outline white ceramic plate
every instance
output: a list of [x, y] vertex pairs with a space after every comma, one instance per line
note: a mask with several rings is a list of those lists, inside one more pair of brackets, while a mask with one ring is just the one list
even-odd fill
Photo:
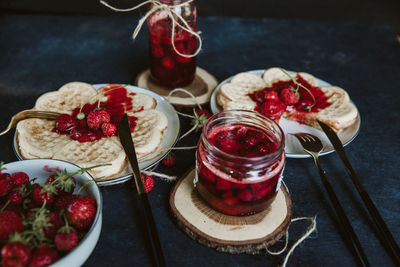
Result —
[[[335, 151], [329, 140], [326, 136], [324, 132], [312, 127], [282, 118], [279, 123], [279, 124], [284, 132], [286, 141], [285, 148], [286, 156], [289, 158], [304, 158], [311, 157], [310, 155], [304, 152], [301, 146], [298, 141], [294, 136], [290, 135], [292, 133], [304, 132], [308, 133], [313, 134], [320, 138], [324, 146], [323, 150], [320, 155], [325, 155]], [[357, 135], [359, 131], [361, 122], [359, 112], [355, 123], [349, 127], [341, 131], [338, 135], [339, 138], [342, 142], [345, 145], [349, 144]], [[216, 98], [218, 92], [221, 86], [231, 80], [233, 76], [231, 76], [220, 83], [214, 90], [211, 95], [210, 104], [211, 110], [213, 114], [220, 112], [222, 109], [218, 104]], [[327, 82], [317, 78], [318, 82], [318, 86], [330, 86], [331, 84]], [[265, 70], [253, 70], [248, 72], [261, 76]], [[294, 73], [291, 70], [290, 73]]]
[[[163, 97], [149, 90], [130, 85], [124, 87], [132, 92], [139, 93], [144, 93], [149, 95], [156, 99], [157, 103], [156, 109], [161, 111], [167, 116], [168, 120], [168, 129], [166, 134], [163, 139], [162, 144], [162, 149], [166, 149], [174, 146], [178, 139], [180, 132], [180, 123], [178, 115], [176, 111], [172, 105]], [[140, 169], [144, 170], [148, 169], [152, 167], [164, 158], [168, 153], [168, 151], [166, 151], [155, 157], [139, 163]], [[104, 185], [108, 185], [120, 183], [132, 178], [132, 174], [129, 173], [113, 179], [101, 181], [97, 181], [97, 184], [101, 186]], [[14, 135], [13, 147], [16, 155], [19, 160], [23, 159], [19, 152], [18, 147], [16, 143], [16, 135]], [[109, 84], [94, 84], [93, 86], [98, 89]]]

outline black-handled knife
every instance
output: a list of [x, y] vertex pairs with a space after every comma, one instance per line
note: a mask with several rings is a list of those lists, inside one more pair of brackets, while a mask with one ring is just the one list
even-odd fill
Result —
[[136, 196], [138, 200], [137, 203], [140, 210], [141, 216], [144, 220], [146, 232], [151, 250], [153, 262], [155, 266], [165, 266], [165, 263], [159, 238], [154, 220], [151, 209], [143, 183], [141, 176], [140, 171], [132, 138], [130, 130], [128, 118], [126, 113], [122, 118], [118, 125], [117, 129], [119, 138], [133, 170], [133, 176], [137, 192]]
[[318, 122], [322, 129], [325, 133], [335, 149], [346, 168], [347, 171], [352, 181], [366, 206], [369, 212], [372, 217], [374, 224], [380, 238], [381, 238], [383, 245], [395, 263], [400, 267], [400, 249], [386, 224], [375, 205], [368, 194], [354, 170], [348, 159], [341, 141], [338, 137], [334, 130], [324, 123], [318, 120]]

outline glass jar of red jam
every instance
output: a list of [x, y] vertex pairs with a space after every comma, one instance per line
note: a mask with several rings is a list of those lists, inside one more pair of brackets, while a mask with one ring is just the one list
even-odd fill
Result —
[[269, 207], [275, 198], [281, 183], [283, 170], [285, 165], [285, 154], [284, 150], [285, 142], [284, 134], [278, 124], [264, 116], [252, 111], [234, 110], [221, 112], [212, 116], [207, 122], [203, 128], [196, 154], [196, 176], [194, 180], [195, 188], [200, 195], [212, 208], [223, 213], [231, 215], [250, 215], [264, 210]]
[[[181, 86], [185, 86], [189, 84], [194, 80], [196, 68], [196, 57], [187, 57], [179, 55], [175, 50], [184, 55], [193, 55], [196, 51], [197, 42], [195, 36], [175, 24], [174, 35], [174, 41], [175, 49], [172, 44], [172, 31], [173, 23], [166, 10], [160, 10], [151, 14], [147, 20], [149, 40], [150, 64], [151, 76], [156, 83], [170, 88]], [[158, 0], [162, 3], [169, 5], [173, 11], [181, 17], [174, 15], [176, 21], [183, 25], [181, 18], [185, 20], [191, 29], [196, 33], [197, 10], [194, 1], [188, 3], [183, 5], [188, 0]]]

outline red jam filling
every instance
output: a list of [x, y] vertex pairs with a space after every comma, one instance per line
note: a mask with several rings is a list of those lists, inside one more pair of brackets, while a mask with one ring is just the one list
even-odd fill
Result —
[[[288, 81], [279, 81], [273, 84], [272, 87], [267, 87], [260, 91], [248, 95], [256, 104], [256, 111], [279, 122], [280, 117], [287, 111], [289, 106], [294, 108], [297, 112], [301, 113], [316, 112], [329, 106], [328, 98], [320, 88], [311, 85], [300, 75], [296, 74], [296, 81], [307, 88], [309, 92], [303, 88], [295, 84], [292, 80]], [[293, 105], [286, 105], [281, 93], [285, 88], [292, 88], [298, 90], [298, 101]], [[307, 110], [307, 106], [312, 106], [311, 110]], [[314, 104], [313, 96], [315, 100]]]
[[[70, 136], [74, 140], [81, 142], [87, 142], [99, 140], [102, 138], [110, 137], [105, 135], [101, 129], [95, 130], [88, 127], [86, 119], [90, 113], [98, 108], [98, 102], [93, 103], [87, 103], [82, 106], [84, 107], [76, 107], [72, 112], [65, 127], [68, 130], [62, 131], [54, 127], [54, 131], [60, 134], [65, 134]], [[138, 110], [133, 110], [132, 101], [130, 97], [135, 95], [135, 93], [128, 91], [126, 88], [116, 84], [112, 84], [99, 89], [99, 92], [105, 92], [104, 96], [108, 97], [107, 102], [100, 102], [100, 109], [107, 111], [111, 118], [110, 122], [117, 126], [126, 111], [135, 112], [143, 111], [143, 106]], [[137, 118], [134, 116], [128, 116], [131, 132], [133, 132], [136, 126], [136, 122]], [[81, 112], [85, 114], [85, 118], [80, 120], [76, 116]], [[114, 88], [118, 89], [112, 90]]]
[[[176, 53], [171, 41], [171, 22], [168, 18], [164, 20], [150, 21], [148, 25], [149, 29], [150, 65], [152, 77], [156, 79], [157, 83], [165, 86], [174, 87], [183, 86], [187, 85], [193, 81], [195, 75], [196, 65], [196, 57], [185, 57]], [[197, 43], [195, 36], [177, 27], [174, 39], [175, 48], [182, 54], [187, 55], [193, 54], [195, 52]], [[190, 25], [193, 30], [197, 27], [194, 25]]]
[[[246, 215], [261, 211], [268, 207], [275, 197], [278, 182], [283, 170], [284, 160], [284, 155], [271, 164], [256, 171], [253, 175], [256, 175], [257, 181], [251, 181], [247, 179], [242, 179], [241, 176], [246, 171], [241, 165], [242, 158], [231, 159], [229, 163], [229, 169], [219, 166], [218, 168], [213, 162], [209, 162], [207, 152], [201, 142], [197, 154], [197, 174], [198, 179], [196, 187], [200, 195], [215, 209], [226, 214], [235, 215]], [[263, 156], [275, 152], [278, 148], [277, 141], [261, 130], [251, 127], [240, 125], [229, 125], [217, 127], [211, 131], [208, 137], [208, 141], [213, 145], [224, 152], [237, 156], [251, 158]]]
[[252, 158], [255, 157], [260, 157], [274, 152], [278, 147], [276, 143], [267, 135], [262, 131], [258, 129], [251, 127], [247, 127], [240, 125], [231, 125], [229, 126], [221, 126], [217, 128], [210, 133], [208, 137], [209, 142], [214, 146], [226, 153], [236, 156]]

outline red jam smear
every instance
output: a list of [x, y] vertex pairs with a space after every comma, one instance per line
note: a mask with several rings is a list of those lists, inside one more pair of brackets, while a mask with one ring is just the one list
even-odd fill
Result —
[[[236, 167], [229, 166], [229, 170], [219, 167], [214, 166], [205, 160], [208, 156], [201, 142], [197, 154], [197, 179], [196, 188], [200, 195], [215, 209], [226, 214], [233, 215], [249, 215], [263, 210], [269, 206], [276, 196], [277, 190], [277, 185], [282, 173], [284, 164], [284, 154], [274, 163], [257, 172], [260, 176], [255, 179], [242, 179], [234, 174], [245, 171], [241, 165], [243, 157], [252, 158], [263, 156], [267, 154], [275, 152], [278, 148], [277, 142], [263, 131], [254, 128], [241, 125], [234, 125], [232, 126], [222, 126], [212, 130], [208, 137], [209, 142], [221, 150], [232, 155], [241, 157], [231, 161]], [[260, 152], [260, 146], [266, 148], [269, 152]]]
[[214, 130], [209, 134], [208, 139], [211, 144], [221, 150], [231, 155], [251, 158], [256, 157], [260, 157], [274, 152], [278, 147], [276, 143], [266, 134], [262, 131], [256, 128], [239, 125], [232, 125], [228, 126], [223, 126]]
[[[283, 113], [289, 108], [283, 102], [278, 99], [271, 100], [266, 96], [273, 91], [278, 93], [285, 88], [291, 88], [289, 87], [297, 88], [297, 85], [291, 80], [289, 81], [279, 81], [273, 84], [272, 87], [267, 87], [262, 90], [248, 95], [256, 104], [255, 110], [264, 115], [278, 122]], [[299, 102], [293, 106], [296, 111], [302, 113], [316, 112], [329, 106], [328, 98], [320, 88], [313, 86], [306, 81], [300, 74], [296, 74], [296, 81], [305, 87], [311, 92], [315, 99], [315, 104], [310, 111], [305, 110], [305, 107], [313, 104], [314, 102], [313, 98], [308, 91], [301, 87], [299, 87], [298, 91], [300, 95]]]
[[[171, 41], [171, 20], [167, 19], [160, 19], [154, 22], [152, 20], [148, 23], [149, 31], [149, 40], [150, 66], [152, 77], [156, 80], [158, 84], [171, 87], [184, 86], [190, 84], [194, 79], [196, 68], [196, 57], [183, 57], [176, 53]], [[177, 50], [182, 54], [187, 55], [194, 54], [197, 44], [195, 36], [177, 27], [176, 28], [174, 38], [174, 44]], [[189, 25], [195, 30], [196, 25]]]
[[[143, 111], [143, 106], [138, 110], [133, 110], [132, 99], [128, 96], [134, 96], [135, 93], [128, 91], [125, 87], [121, 87], [121, 85], [115, 84], [110, 84], [110, 85], [100, 88], [98, 92], [106, 92], [104, 96], [108, 97], [108, 101], [100, 103], [100, 108], [103, 109], [109, 113], [111, 118], [110, 122], [117, 126], [126, 111], [135, 112]], [[87, 126], [86, 119], [90, 112], [98, 108], [97, 102], [93, 103], [87, 103], [82, 106], [84, 107], [76, 107], [72, 112], [71, 116], [75, 119], [77, 126], [67, 132], [60, 132], [55, 127], [54, 131], [60, 134], [67, 134], [74, 140], [81, 142], [89, 142], [98, 140], [109, 137], [109, 136], [104, 135], [101, 129], [97, 130], [92, 129]], [[136, 126], [137, 117], [133, 116], [128, 116], [131, 132], [133, 132]], [[79, 112], [85, 113], [85, 118], [81, 120], [76, 118]]]

